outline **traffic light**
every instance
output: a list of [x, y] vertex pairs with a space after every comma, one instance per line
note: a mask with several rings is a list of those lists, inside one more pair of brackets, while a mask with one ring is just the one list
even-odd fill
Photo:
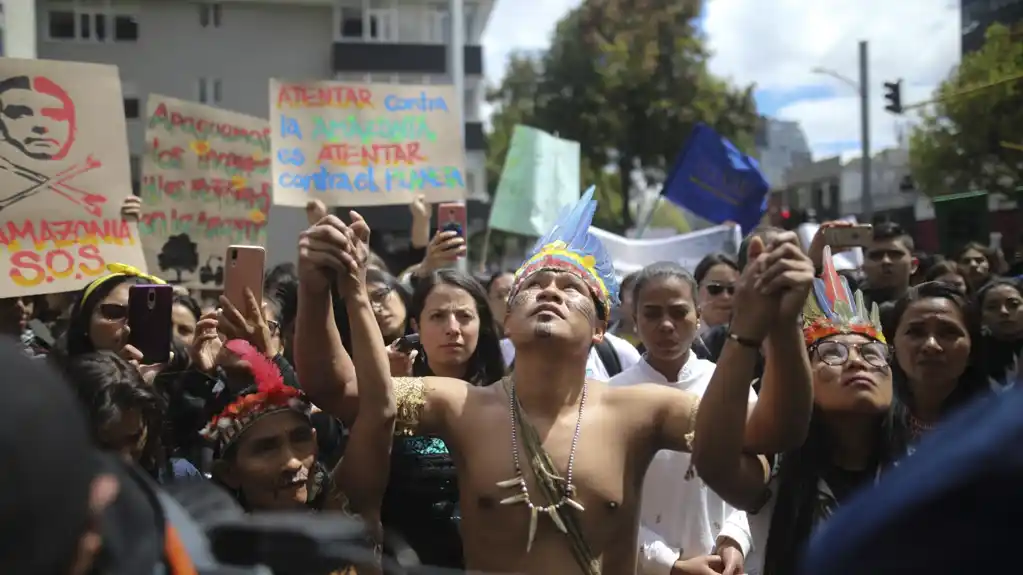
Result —
[[885, 110], [895, 114], [902, 114], [903, 110], [901, 96], [901, 80], [894, 82], [884, 82], [885, 94], [885, 99], [887, 103]]

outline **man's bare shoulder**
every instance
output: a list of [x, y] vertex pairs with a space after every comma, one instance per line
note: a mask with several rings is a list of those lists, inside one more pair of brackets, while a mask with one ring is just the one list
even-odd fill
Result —
[[654, 383], [643, 383], [624, 386], [607, 387], [605, 393], [607, 402], [619, 403], [622, 407], [635, 406], [662, 406], [666, 404], [681, 403], [698, 403], [700, 399], [698, 395], [666, 385]]

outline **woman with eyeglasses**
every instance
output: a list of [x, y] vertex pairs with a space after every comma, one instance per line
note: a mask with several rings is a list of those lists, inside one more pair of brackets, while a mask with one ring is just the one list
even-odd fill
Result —
[[[770, 458], [742, 452], [742, 439], [746, 431], [747, 392], [753, 372], [748, 356], [749, 335], [737, 331], [723, 351], [698, 415], [696, 441], [703, 444], [703, 452], [730, 453], [726, 456], [697, 460], [697, 473], [726, 501], [747, 512], [754, 547], [745, 561], [745, 573], [752, 575], [789, 575], [797, 572], [801, 551], [813, 532], [857, 489], [870, 483], [900, 455], [889, 414], [893, 396], [892, 368], [876, 305], [866, 308], [861, 293], [852, 294], [845, 279], [836, 274], [829, 249], [824, 249], [822, 275], [808, 296], [803, 318], [803, 336], [809, 355], [813, 389], [813, 410], [808, 435], [801, 448]], [[720, 421], [739, 421], [741, 427], [728, 433], [707, 433], [708, 424]], [[743, 297], [736, 301], [736, 317], [743, 317]], [[733, 321], [732, 330], [745, 329]]]
[[735, 292], [735, 284], [739, 276], [739, 269], [737, 263], [730, 257], [721, 253], [711, 253], [704, 257], [697, 266], [693, 275], [699, 287], [698, 297], [700, 302], [701, 333], [710, 328], [728, 323], [732, 314], [733, 300]]

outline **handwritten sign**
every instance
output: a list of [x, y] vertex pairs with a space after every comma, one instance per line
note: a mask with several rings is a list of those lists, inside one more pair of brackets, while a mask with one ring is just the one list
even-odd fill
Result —
[[121, 219], [120, 210], [124, 199], [131, 194], [131, 178], [121, 86], [116, 66], [38, 60], [0, 59], [0, 264], [0, 298], [77, 290], [105, 272], [107, 262], [120, 262], [144, 268], [144, 259], [135, 224]]
[[139, 229], [150, 270], [171, 281], [196, 289], [217, 289], [223, 286], [224, 254], [230, 244], [264, 245], [272, 192], [269, 125], [264, 120], [194, 103], [151, 94], [147, 106], [146, 154], [143, 159], [142, 201], [143, 211]]
[[528, 236], [542, 236], [555, 224], [558, 216], [564, 207], [575, 203], [580, 198], [580, 146], [578, 142], [561, 139], [538, 129], [516, 124], [495, 197], [489, 220], [490, 228]]
[[320, 82], [294, 84], [271, 79], [270, 87], [273, 158], [274, 204], [290, 206], [305, 206], [310, 199], [319, 199], [329, 206], [360, 206], [410, 203], [416, 194], [425, 194], [429, 202], [464, 200], [466, 193], [465, 159], [460, 115], [456, 108], [454, 88], [450, 86], [425, 86]]

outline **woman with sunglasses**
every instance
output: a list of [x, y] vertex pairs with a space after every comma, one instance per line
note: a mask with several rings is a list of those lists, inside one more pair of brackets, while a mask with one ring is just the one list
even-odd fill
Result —
[[[893, 438], [892, 420], [889, 416], [893, 395], [892, 370], [876, 304], [867, 309], [861, 293], [852, 294], [845, 279], [836, 273], [829, 248], [823, 249], [823, 272], [808, 297], [803, 316], [803, 336], [810, 358], [814, 403], [809, 432], [803, 446], [776, 457], [772, 465], [765, 456], [743, 453], [742, 440], [746, 431], [747, 392], [753, 373], [749, 347], [758, 342], [746, 324], [741, 291], [755, 279], [756, 266], [747, 267], [749, 277], [741, 277], [731, 338], [725, 346], [698, 413], [696, 437], [704, 452], [729, 453], [728, 457], [696, 460], [697, 471], [710, 487], [735, 507], [747, 511], [754, 546], [744, 564], [749, 575], [787, 575], [798, 571], [798, 559], [813, 530], [828, 518], [857, 488], [875, 481], [880, 471], [902, 454]], [[738, 421], [738, 428], [721, 434], [721, 425]]]
[[[128, 344], [131, 329], [128, 325], [129, 290], [132, 285], [155, 284], [165, 284], [164, 280], [145, 273], [131, 266], [123, 264], [111, 264], [107, 266], [110, 273], [95, 280], [83, 289], [71, 310], [69, 326], [62, 343], [58, 344], [67, 359], [86, 353], [98, 351], [110, 351], [137, 365], [143, 359], [140, 351]], [[149, 383], [166, 365], [153, 366], [140, 366], [144, 376]], [[180, 348], [177, 353], [172, 353], [171, 363], [177, 357], [179, 362], [185, 359]]]
[[700, 302], [701, 333], [710, 328], [728, 323], [732, 314], [733, 300], [735, 292], [735, 284], [739, 276], [739, 269], [737, 264], [731, 257], [721, 253], [711, 253], [704, 257], [697, 266], [694, 273], [699, 289], [698, 298]]

